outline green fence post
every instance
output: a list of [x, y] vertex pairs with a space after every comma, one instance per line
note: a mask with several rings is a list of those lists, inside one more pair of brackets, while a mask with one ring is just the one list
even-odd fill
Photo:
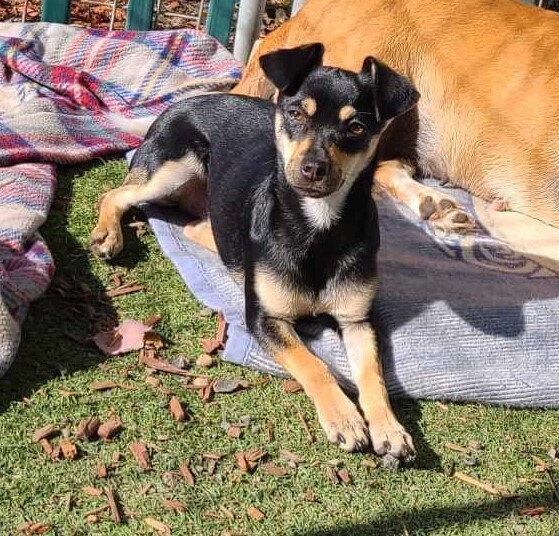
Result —
[[42, 0], [41, 7], [41, 21], [67, 24], [70, 19], [70, 0]]
[[232, 18], [235, 4], [235, 0], [210, 0], [205, 31], [219, 41], [224, 45], [228, 44]]
[[128, 30], [149, 30], [152, 28], [152, 24], [154, 12], [154, 0], [129, 0], [127, 9], [126, 28]]

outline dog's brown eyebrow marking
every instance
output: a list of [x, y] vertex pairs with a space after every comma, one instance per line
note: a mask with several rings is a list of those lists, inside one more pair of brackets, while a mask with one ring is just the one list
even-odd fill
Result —
[[357, 111], [353, 106], [349, 105], [345, 105], [340, 109], [339, 113], [339, 117], [342, 122], [350, 119], [356, 115]]
[[307, 97], [301, 101], [301, 107], [304, 109], [308, 116], [312, 117], [316, 112], [317, 108], [317, 104], [315, 100], [309, 97]]

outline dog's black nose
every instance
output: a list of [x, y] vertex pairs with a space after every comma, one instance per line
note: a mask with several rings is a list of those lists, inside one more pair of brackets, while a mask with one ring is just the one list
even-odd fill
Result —
[[301, 173], [304, 178], [310, 181], [319, 181], [323, 179], [327, 175], [328, 171], [328, 161], [324, 159], [314, 158], [316, 159], [305, 159], [301, 166]]

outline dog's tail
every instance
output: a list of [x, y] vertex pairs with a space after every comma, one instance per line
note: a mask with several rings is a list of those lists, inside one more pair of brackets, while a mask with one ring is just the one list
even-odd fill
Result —
[[137, 136], [144, 137], [155, 120], [157, 116], [150, 116], [134, 118], [125, 117], [116, 113], [109, 114], [109, 119], [114, 127], [120, 131]]

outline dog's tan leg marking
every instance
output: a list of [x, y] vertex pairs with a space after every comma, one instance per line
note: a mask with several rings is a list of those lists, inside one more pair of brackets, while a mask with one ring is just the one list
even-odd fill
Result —
[[407, 206], [419, 217], [424, 220], [428, 220], [435, 228], [448, 232], [466, 232], [474, 230], [476, 226], [475, 220], [462, 208], [458, 202], [450, 196], [441, 193], [435, 189], [424, 185], [413, 179], [413, 168], [397, 160], [388, 160], [380, 163], [374, 174], [374, 184], [382, 187], [392, 196]]
[[369, 432], [374, 451], [381, 456], [389, 455], [406, 463], [412, 461], [415, 455], [415, 451], [412, 438], [398, 421], [391, 408], [384, 380], [381, 360], [378, 353], [376, 337], [374, 331], [367, 321], [342, 325], [342, 336], [346, 349], [353, 377], [358, 387], [359, 395], [359, 403], [369, 427]]
[[327, 437], [331, 442], [336, 443], [344, 450], [351, 451], [360, 449], [368, 444], [367, 427], [361, 415], [355, 406], [343, 392], [325, 364], [307, 349], [297, 335], [289, 322], [278, 319], [267, 319], [268, 326], [273, 330], [274, 336], [269, 349], [276, 361], [284, 367], [302, 386], [315, 405], [319, 421]]
[[212, 230], [211, 223], [207, 218], [203, 220], [194, 221], [189, 223], [185, 226], [183, 231], [186, 238], [195, 242], [212, 251], [217, 252], [217, 248]]
[[168, 202], [184, 185], [189, 179], [203, 177], [203, 164], [193, 155], [189, 155], [179, 161], [167, 161], [153, 174], [147, 182], [138, 181], [132, 172], [128, 175], [124, 185], [110, 191], [103, 195], [100, 205], [98, 222], [91, 235], [91, 250], [102, 258], [110, 259], [119, 253], [123, 247], [123, 239], [120, 221], [125, 212], [132, 207], [148, 202]]

